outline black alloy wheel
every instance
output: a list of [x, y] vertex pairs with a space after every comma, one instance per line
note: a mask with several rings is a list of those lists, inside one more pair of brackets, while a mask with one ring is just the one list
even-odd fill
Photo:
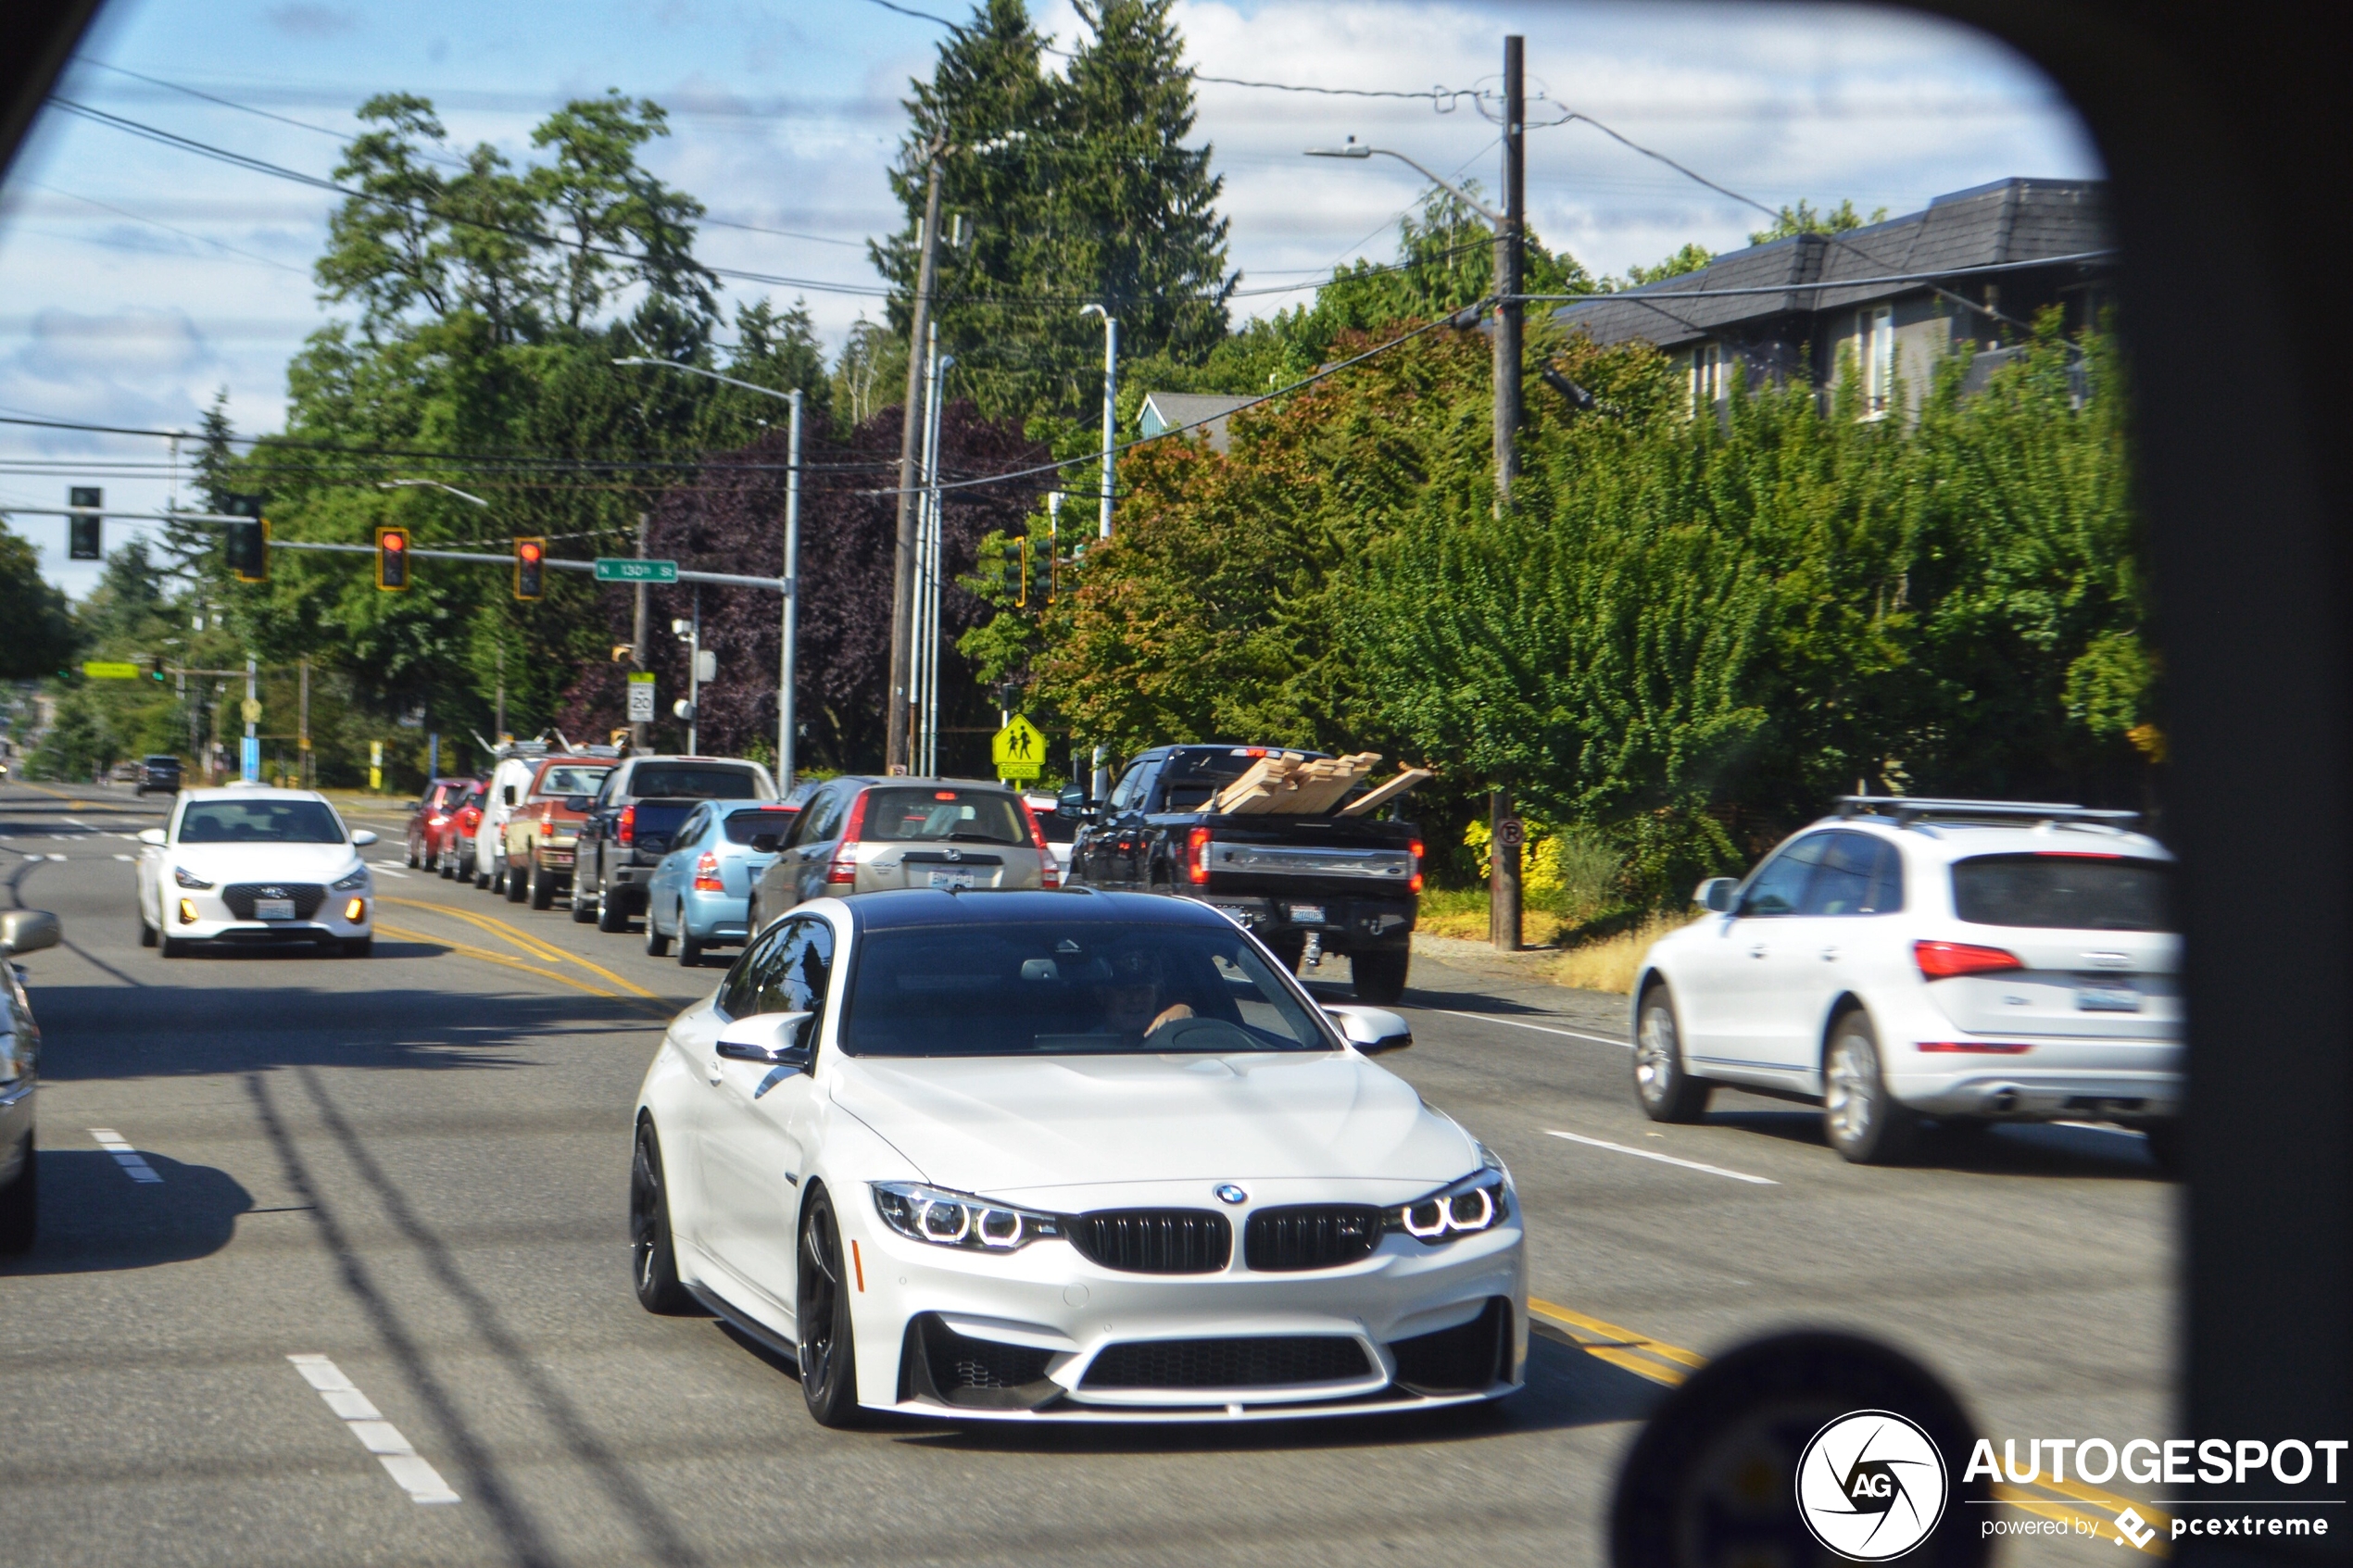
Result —
[[1402, 1000], [1406, 985], [1410, 959], [1409, 950], [1401, 948], [1354, 952], [1351, 957], [1353, 989], [1360, 1002], [1387, 1008]]
[[658, 1136], [649, 1118], [640, 1122], [635, 1142], [630, 1179], [629, 1213], [633, 1281], [638, 1300], [648, 1312], [675, 1316], [692, 1311], [693, 1299], [678, 1277]]
[[16, 1255], [31, 1250], [37, 1236], [37, 1160], [32, 1138], [28, 1134], [18, 1177], [5, 1188], [0, 1188], [0, 1254]]
[[524, 902], [529, 891], [525, 874], [510, 864], [505, 872], [505, 895], [509, 902], [518, 903]]
[[597, 906], [597, 923], [599, 931], [609, 934], [625, 934], [628, 922], [628, 910], [625, 897], [608, 883], [600, 885]]
[[858, 1424], [853, 1333], [842, 1248], [829, 1196], [821, 1186], [810, 1194], [802, 1224], [796, 1290], [797, 1354], [803, 1397], [813, 1419], [825, 1427], [843, 1428]]
[[527, 901], [530, 908], [535, 910], [547, 910], [551, 909], [555, 893], [554, 879], [543, 870], [536, 849], [532, 852], [527, 891]]

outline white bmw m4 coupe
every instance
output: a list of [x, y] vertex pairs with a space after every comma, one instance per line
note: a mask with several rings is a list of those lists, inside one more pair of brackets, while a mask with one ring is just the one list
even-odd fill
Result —
[[1417, 1409], [1499, 1398], [1521, 1386], [1527, 1347], [1525, 1236], [1510, 1173], [1476, 1139], [1368, 1057], [1411, 1042], [1403, 1019], [1369, 1008], [1321, 1008], [1246, 932], [1205, 905], [1151, 895], [897, 891], [803, 904], [754, 938], [714, 994], [673, 1020], [639, 1093], [630, 1192], [635, 1286], [649, 1311], [709, 1310], [798, 1361], [805, 1401], [819, 1423], [842, 1426], [876, 1409], [963, 1419], [1136, 1421], [1241, 1420]]

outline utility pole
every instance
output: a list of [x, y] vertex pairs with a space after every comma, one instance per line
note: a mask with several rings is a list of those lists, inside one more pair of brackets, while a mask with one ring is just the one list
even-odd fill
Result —
[[1118, 323], [1103, 305], [1090, 304], [1083, 307], [1080, 315], [1096, 314], [1102, 317], [1105, 332], [1101, 434], [1101, 473], [1100, 488], [1099, 539], [1107, 540], [1112, 536], [1114, 487], [1114, 457], [1116, 432], [1115, 421]]
[[[1497, 302], [1494, 322], [1492, 379], [1495, 511], [1499, 519], [1505, 512], [1517, 470], [1516, 442], [1521, 408], [1524, 233], [1525, 111], [1523, 36], [1506, 35], [1504, 55], [1503, 221], [1496, 225], [1494, 275]], [[1522, 846], [1526, 830], [1514, 812], [1511, 790], [1499, 786], [1491, 791], [1491, 941], [1501, 951], [1519, 951], [1522, 947]]]
[[494, 735], [497, 744], [504, 746], [507, 734], [506, 713], [506, 695], [504, 682], [504, 649], [502, 633], [496, 650], [496, 663], [497, 678], [495, 702]]
[[[632, 670], [642, 671], [647, 669], [648, 587], [641, 582], [635, 586], [632, 657]], [[648, 513], [639, 512], [635, 552], [640, 559], [645, 558], [648, 546]], [[646, 750], [648, 724], [636, 721], [630, 725], [630, 748], [633, 753]]]
[[240, 777], [248, 783], [258, 782], [258, 693], [256, 659], [249, 653], [245, 666], [245, 687], [244, 713], [244, 736], [240, 764]]
[[311, 759], [311, 745], [308, 717], [309, 695], [309, 668], [307, 655], [298, 659], [298, 774], [305, 787], [315, 787], [315, 771]]
[[943, 159], [949, 145], [944, 138], [936, 138], [926, 148], [928, 169], [925, 211], [919, 238], [922, 248], [909, 340], [909, 361], [902, 425], [895, 545], [889, 686], [886, 717], [887, 771], [896, 774], [910, 771], [910, 759], [918, 511], [916, 490], [919, 433], [923, 426], [926, 342], [931, 327], [931, 295], [934, 291]]
[[785, 583], [782, 611], [778, 739], [777, 753], [780, 798], [789, 797], [793, 784], [797, 733], [795, 698], [798, 587], [797, 570], [803, 408], [804, 397], [800, 388], [790, 392], [790, 417], [783, 576]]

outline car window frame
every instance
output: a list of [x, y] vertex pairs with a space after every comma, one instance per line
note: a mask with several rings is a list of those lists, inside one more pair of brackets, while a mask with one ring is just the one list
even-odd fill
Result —
[[[753, 972], [771, 957], [774, 948], [782, 942], [787, 921], [779, 921], [748, 943], [716, 989], [711, 1003], [712, 1009], [724, 1021], [732, 1022], [751, 1014], [734, 1011], [733, 995], [742, 985], [748, 985]], [[756, 997], [756, 988], [749, 994]]]
[[[1826, 841], [1822, 856], [1815, 860], [1801, 900], [1794, 913], [1808, 918], [1836, 919], [1872, 918], [1902, 911], [1904, 886], [1900, 850], [1879, 835], [1852, 829], [1836, 829], [1812, 835]], [[1859, 844], [1869, 849], [1868, 868], [1863, 876], [1865, 908], [1836, 911], [1817, 908], [1816, 885], [1830, 857], [1849, 844]], [[1894, 872], [1894, 903], [1881, 906], [1875, 899], [1885, 872], [1892, 865]]]
[[1806, 882], [1800, 885], [1790, 909], [1760, 912], [1750, 908], [1750, 899], [1767, 873], [1787, 859], [1793, 858], [1802, 847], [1811, 845], [1824, 846], [1812, 851], [1817, 856], [1826, 851], [1830, 832], [1807, 831], [1793, 835], [1780, 845], [1753, 871], [1742, 885], [1733, 910], [1734, 918], [1766, 920], [1793, 918], [1803, 909], [1806, 894], [1810, 886], [1812, 872], [1818, 859], [1806, 864]]

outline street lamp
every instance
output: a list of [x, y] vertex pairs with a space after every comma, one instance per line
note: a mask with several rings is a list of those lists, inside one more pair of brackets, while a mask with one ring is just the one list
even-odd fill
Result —
[[804, 395], [801, 388], [785, 392], [690, 365], [642, 357], [614, 358], [614, 365], [668, 369], [699, 376], [788, 402], [790, 407], [781, 631], [779, 707], [777, 753], [779, 798], [788, 797], [793, 787], [795, 765], [798, 591], [797, 570]]
[[386, 489], [421, 486], [439, 489], [468, 502], [479, 508], [487, 508], [491, 504], [484, 498], [440, 482], [428, 479], [399, 479], [378, 482], [378, 487]]
[[1082, 319], [1090, 314], [1101, 316], [1104, 324], [1105, 339], [1102, 412], [1101, 469], [1098, 536], [1104, 541], [1111, 537], [1114, 497], [1114, 453], [1115, 438], [1115, 413], [1117, 343], [1118, 323], [1101, 304], [1088, 304], [1080, 312]]

